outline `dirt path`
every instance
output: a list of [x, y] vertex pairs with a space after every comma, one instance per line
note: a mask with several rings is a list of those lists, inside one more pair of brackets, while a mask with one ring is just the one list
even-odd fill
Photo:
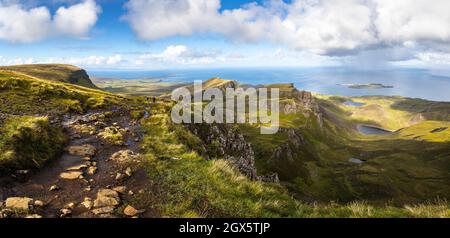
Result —
[[[49, 163], [43, 169], [27, 175], [23, 178], [18, 177], [5, 180], [0, 184], [1, 200], [6, 200], [13, 197], [2, 211], [3, 216], [26, 216], [32, 214], [44, 217], [156, 217], [158, 212], [151, 208], [152, 186], [144, 170], [140, 167], [139, 144], [142, 135], [140, 125], [135, 121], [131, 120], [129, 113], [118, 108], [113, 108], [107, 111], [94, 111], [81, 115], [74, 115], [66, 116], [60, 120], [70, 139], [65, 151], [60, 158]], [[121, 145], [110, 143], [100, 138], [99, 133], [106, 128], [121, 131], [124, 139]], [[31, 198], [24, 202], [29, 204], [28, 212], [21, 214], [11, 204], [18, 203], [19, 208], [24, 201], [17, 198]]]

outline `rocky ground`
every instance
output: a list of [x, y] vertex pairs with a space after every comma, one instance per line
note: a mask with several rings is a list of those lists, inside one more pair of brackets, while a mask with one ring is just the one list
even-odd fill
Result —
[[140, 126], [138, 122], [130, 118], [130, 113], [117, 107], [106, 111], [94, 111], [81, 115], [76, 114], [59, 118], [55, 118], [53, 123], [57, 123], [63, 126], [70, 139], [64, 153], [41, 170], [35, 171], [17, 171], [11, 175], [0, 179], [0, 204], [0, 217], [29, 217], [33, 218], [46, 217], [157, 217], [157, 211], [151, 207], [152, 185], [144, 170], [140, 168], [141, 158], [139, 144], [141, 139]]

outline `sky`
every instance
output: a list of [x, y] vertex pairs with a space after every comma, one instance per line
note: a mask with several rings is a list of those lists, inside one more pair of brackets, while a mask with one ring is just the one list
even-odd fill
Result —
[[182, 68], [249, 67], [304, 67], [349, 66], [361, 69], [373, 69], [395, 67], [447, 68], [450, 64], [450, 1], [444, 0], [263, 0], [256, 1], [246, 0], [23, 0], [0, 0], [0, 65], [32, 63], [67, 63], [90, 69], [119, 69], [142, 70]]

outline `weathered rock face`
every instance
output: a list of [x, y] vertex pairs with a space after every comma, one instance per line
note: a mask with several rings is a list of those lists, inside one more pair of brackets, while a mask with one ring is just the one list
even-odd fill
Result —
[[301, 147], [306, 145], [307, 143], [301, 133], [298, 129], [290, 128], [280, 128], [280, 132], [285, 132], [288, 136], [288, 142], [278, 147], [274, 152], [272, 158], [276, 160], [287, 160], [291, 162], [293, 162], [295, 157], [299, 156], [297, 154]]
[[255, 164], [254, 152], [250, 143], [246, 142], [244, 137], [233, 125], [225, 124], [190, 124], [186, 126], [191, 132], [199, 137], [205, 144], [208, 156], [223, 158], [231, 162], [232, 165], [247, 177], [252, 180], [263, 180], [269, 182], [278, 182], [278, 178], [276, 175], [266, 176], [262, 177], [258, 176]]
[[242, 134], [238, 133], [233, 126], [225, 124], [203, 124], [195, 125], [191, 124], [186, 126], [205, 143], [209, 156], [214, 157], [222, 157], [227, 160], [241, 172], [250, 179], [255, 180], [259, 179], [254, 164], [254, 153], [250, 144], [246, 142]]
[[315, 113], [319, 112], [319, 107], [313, 96], [311, 92], [303, 91], [299, 91], [295, 89], [291, 92], [285, 92], [281, 94], [281, 97], [285, 97], [288, 98], [293, 99], [292, 101], [283, 103], [280, 106], [280, 111], [286, 114], [293, 114], [301, 112], [311, 111]]

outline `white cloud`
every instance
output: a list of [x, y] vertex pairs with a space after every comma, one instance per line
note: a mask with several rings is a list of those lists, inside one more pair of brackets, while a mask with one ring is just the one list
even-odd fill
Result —
[[51, 36], [60, 35], [67, 35], [79, 37], [86, 37], [90, 30], [95, 24], [97, 20], [97, 16], [100, 12], [100, 7], [92, 0], [88, 0], [71, 6], [67, 8], [63, 7], [58, 8], [52, 19], [49, 9], [46, 7], [40, 7], [28, 8], [16, 2], [10, 3], [0, 0], [0, 39], [14, 42], [27, 43], [37, 41]]
[[124, 60], [122, 56], [123, 55], [116, 54], [116, 55], [108, 57], [108, 61], [107, 59], [106, 64], [111, 65], [113, 65], [123, 62]]
[[81, 37], [83, 37], [87, 35], [92, 27], [94, 26], [98, 19], [97, 14], [101, 13], [101, 8], [92, 0], [86, 0], [85, 2], [71, 6], [67, 8], [61, 7], [57, 10], [54, 19], [54, 23], [56, 28], [58, 32], [65, 34]]
[[130, 12], [124, 17], [130, 24], [140, 38], [153, 40], [174, 35], [190, 35], [198, 31], [209, 30], [210, 21], [215, 21], [218, 15], [217, 12], [220, 6], [219, 0], [170, 0], [166, 1], [152, 0], [132, 0], [127, 3], [126, 7]]
[[103, 56], [95, 55], [83, 57], [64, 57], [44, 58], [40, 59], [30, 58], [9, 58], [0, 56], [0, 65], [11, 65], [32, 64], [41, 63], [45, 64], [50, 63], [59, 63], [76, 65], [82, 67], [95, 67], [99, 68], [110, 67], [122, 67], [127, 60], [120, 54], [108, 56]]
[[182, 45], [178, 45], [174, 46], [168, 46], [161, 54], [157, 55], [155, 55], [156, 58], [167, 59], [174, 59], [179, 57], [183, 55], [182, 54], [187, 52], [188, 50], [188, 48], [186, 46]]
[[0, 1], [0, 39], [16, 42], [30, 42], [42, 39], [50, 33], [51, 23], [51, 17], [48, 9], [44, 7], [40, 7], [27, 10], [18, 5], [14, 5], [4, 6]]
[[223, 56], [220, 55], [215, 52], [208, 52], [210, 53], [196, 51], [188, 49], [188, 47], [184, 45], [171, 45], [166, 48], [163, 52], [159, 53], [145, 54], [139, 55], [137, 60], [137, 64], [142, 64], [154, 62], [163, 62], [181, 64], [188, 64], [192, 65], [197, 64], [209, 64], [225, 60]]
[[237, 9], [221, 11], [221, 0], [129, 0], [126, 6], [128, 12], [124, 17], [139, 37], [145, 40], [154, 40], [177, 35], [187, 36], [199, 33], [217, 33], [235, 41], [266, 41], [285, 45], [291, 48], [301, 50], [309, 50], [317, 54], [330, 55], [347, 55], [376, 48], [385, 48], [406, 47], [421, 48], [432, 47], [438, 44], [450, 44], [450, 0], [435, 0], [431, 2], [426, 0], [294, 0], [289, 4], [279, 0], [270, 0], [260, 6], [256, 3], [245, 5]]
[[65, 58], [61, 59], [57, 59], [57, 62], [62, 62], [70, 64], [85, 66], [97, 66], [112, 65], [116, 65], [124, 61], [121, 55], [105, 56], [98, 56], [95, 55], [91, 56], [78, 58], [74, 57], [66, 59]]
[[450, 42], [450, 1], [446, 0], [433, 0], [432, 2], [425, 0], [397, 0], [393, 1], [389, 0], [377, 0], [376, 11], [378, 15], [375, 21], [377, 31], [378, 30], [380, 39], [386, 41], [397, 42], [426, 40]]
[[432, 52], [421, 52], [417, 54], [417, 58], [423, 62], [429, 63], [437, 65], [450, 65], [450, 53]]
[[32, 64], [36, 62], [33, 58], [19, 58], [9, 59], [2, 56], [0, 56], [0, 65], [10, 65], [27, 64]]

